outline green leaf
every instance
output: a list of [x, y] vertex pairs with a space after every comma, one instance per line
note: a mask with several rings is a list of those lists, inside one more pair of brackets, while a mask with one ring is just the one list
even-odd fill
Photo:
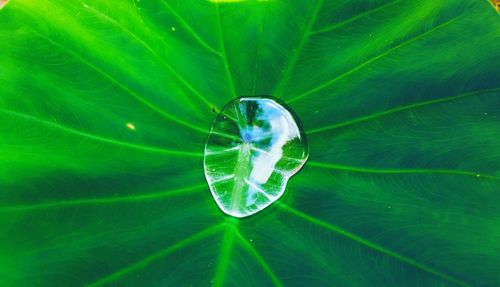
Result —
[[[11, 0], [0, 11], [0, 285], [7, 286], [282, 286], [494, 286], [500, 285], [500, 90], [500, 24], [498, 14], [486, 0], [418, 1], [402, 0], [282, 1], [278, 0], [198, 1]], [[272, 95], [289, 105], [301, 120], [308, 139], [310, 157], [303, 170], [291, 179], [284, 197], [264, 211], [240, 221], [224, 215], [213, 200], [203, 174], [203, 149], [215, 116], [225, 104], [237, 96]]]

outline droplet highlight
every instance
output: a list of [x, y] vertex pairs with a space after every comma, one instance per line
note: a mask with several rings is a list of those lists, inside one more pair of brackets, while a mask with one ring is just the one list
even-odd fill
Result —
[[242, 97], [234, 100], [227, 104], [217, 116], [215, 120], [205, 146], [204, 167], [205, 175], [211, 192], [217, 204], [224, 213], [236, 217], [245, 217], [259, 212], [277, 200], [284, 194], [289, 178], [296, 174], [308, 159], [308, 150], [306, 138], [298, 119], [290, 109], [276, 99], [263, 97]]

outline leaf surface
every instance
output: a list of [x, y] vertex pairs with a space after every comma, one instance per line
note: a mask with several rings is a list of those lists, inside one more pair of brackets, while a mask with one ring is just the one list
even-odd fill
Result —
[[[420, 1], [399, 0], [285, 1], [115, 1], [11, 0], [0, 10], [0, 231], [0, 285], [11, 286], [208, 286], [470, 286], [495, 286], [500, 284], [500, 85], [500, 24], [498, 15], [486, 0]], [[203, 174], [203, 148], [213, 120], [222, 107], [235, 97], [272, 94], [291, 107], [302, 122], [309, 144], [309, 162], [291, 181], [283, 198], [261, 213], [238, 221], [223, 215], [212, 198]]]

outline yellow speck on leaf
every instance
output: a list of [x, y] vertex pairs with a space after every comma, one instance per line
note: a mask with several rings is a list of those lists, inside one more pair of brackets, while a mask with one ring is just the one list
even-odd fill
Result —
[[130, 130], [135, 131], [136, 129], [135, 125], [134, 124], [129, 122], [129, 123], [126, 124], [126, 127]]

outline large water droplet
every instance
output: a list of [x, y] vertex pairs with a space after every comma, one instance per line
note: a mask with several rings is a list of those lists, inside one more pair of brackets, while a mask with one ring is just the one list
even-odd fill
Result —
[[264, 209], [283, 195], [289, 178], [298, 172], [308, 158], [308, 150], [306, 140], [297, 119], [289, 109], [275, 99], [258, 97], [245, 97], [236, 99], [227, 104], [216, 118], [206, 144], [204, 163], [205, 175], [212, 194], [217, 204], [226, 214], [237, 217], [243, 217], [251, 215]]

